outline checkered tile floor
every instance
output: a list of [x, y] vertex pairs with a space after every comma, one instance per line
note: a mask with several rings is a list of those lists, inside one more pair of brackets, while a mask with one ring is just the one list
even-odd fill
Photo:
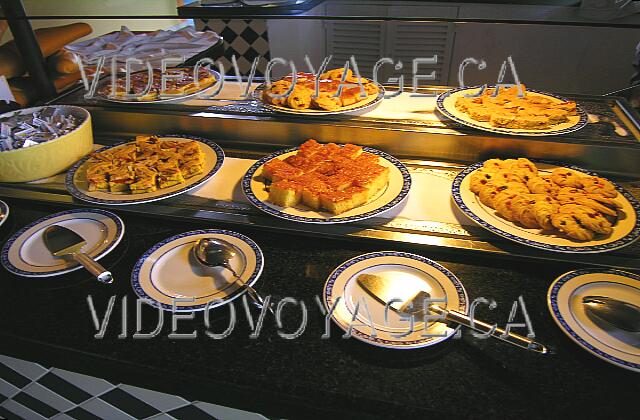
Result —
[[242, 75], [248, 75], [251, 69], [251, 66], [255, 58], [259, 58], [256, 76], [263, 76], [270, 58], [269, 44], [267, 26], [265, 20], [258, 20], [196, 19], [196, 29], [200, 31], [205, 30], [211, 30], [217, 32], [224, 40], [225, 49], [224, 56], [220, 60], [223, 64], [227, 74], [231, 75], [235, 75], [230, 57], [235, 56], [238, 63], [238, 67]]
[[123, 384], [115, 385], [102, 379], [55, 368], [48, 369], [37, 364], [14, 358], [0, 355], [0, 418], [36, 420], [49, 418], [89, 420], [100, 419], [118, 420], [145, 419], [191, 419], [196, 420], [213, 419], [256, 420], [267, 418], [258, 414], [202, 402], [190, 402], [180, 397]]

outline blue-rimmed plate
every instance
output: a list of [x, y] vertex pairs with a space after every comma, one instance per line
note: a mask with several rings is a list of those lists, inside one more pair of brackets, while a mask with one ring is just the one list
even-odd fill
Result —
[[8, 218], [10, 210], [9, 211], [9, 206], [4, 202], [0, 200], [0, 226], [1, 226], [5, 223]]
[[[85, 157], [74, 165], [68, 172], [66, 178], [66, 187], [70, 194], [78, 199], [96, 204], [113, 205], [125, 205], [146, 203], [160, 200], [176, 196], [198, 187], [204, 183], [218, 172], [224, 162], [224, 153], [221, 147], [212, 141], [204, 138], [186, 135], [177, 134], [175, 135], [164, 135], [159, 137], [161, 141], [166, 140], [187, 142], [193, 140], [198, 141], [205, 156], [205, 160], [203, 173], [189, 178], [183, 183], [167, 188], [160, 188], [156, 191], [142, 194], [132, 194], [128, 192], [118, 193], [113, 193], [106, 191], [89, 191], [89, 185], [86, 178], [86, 170], [90, 156]], [[101, 148], [98, 152], [119, 147], [132, 142], [123, 142], [118, 144]]]
[[[464, 125], [474, 128], [495, 133], [524, 136], [547, 136], [567, 134], [578, 130], [584, 127], [588, 122], [588, 117], [586, 112], [577, 104], [577, 115], [569, 117], [567, 122], [557, 124], [547, 128], [539, 130], [527, 129], [516, 129], [496, 127], [492, 126], [488, 121], [477, 121], [473, 119], [466, 113], [456, 108], [455, 106], [457, 99], [467, 94], [476, 94], [482, 86], [475, 86], [473, 87], [463, 87], [450, 90], [439, 95], [436, 102], [437, 108], [442, 114], [455, 121]], [[565, 102], [569, 100], [556, 94], [547, 93], [527, 88], [527, 95], [543, 97], [557, 103]], [[493, 85], [488, 88], [496, 88]]]
[[[101, 80], [96, 93], [96, 97], [106, 101], [125, 104], [132, 104], [136, 105], [145, 104], [170, 103], [178, 103], [190, 99], [196, 99], [200, 97], [206, 97], [213, 94], [214, 88], [218, 89], [221, 87], [217, 86], [222, 78], [219, 72], [212, 69], [207, 69], [210, 74], [215, 80], [210, 84], [201, 88], [197, 88], [193, 92], [178, 96], [174, 95], [161, 95], [153, 99], [143, 98], [138, 99], [121, 97], [117, 96], [113, 97], [108, 94], [100, 92], [112, 83], [111, 76], [106, 76]], [[181, 67], [179, 68], [167, 68], [167, 79], [172, 80], [172, 72], [185, 69], [189, 75], [193, 75], [193, 67]], [[148, 71], [144, 70], [130, 74], [141, 73], [145, 73]], [[122, 81], [125, 77], [124, 75], [120, 75]], [[108, 88], [109, 93], [112, 90]], [[206, 69], [204, 66], [202, 69]]]
[[640, 372], [640, 335], [617, 329], [590, 316], [585, 310], [582, 299], [587, 296], [603, 296], [640, 306], [640, 275], [612, 269], [586, 269], [569, 272], [556, 279], [550, 287], [547, 298], [548, 306], [552, 316], [561, 329], [574, 341], [589, 352], [610, 363], [633, 371]]
[[[481, 162], [468, 167], [457, 175], [452, 186], [452, 197], [455, 203], [462, 212], [481, 226], [493, 233], [521, 244], [549, 251], [569, 253], [593, 253], [606, 252], [624, 247], [632, 243], [640, 237], [640, 203], [627, 191], [614, 183], [620, 195], [615, 199], [620, 203], [621, 207], [618, 211], [618, 219], [613, 228], [613, 233], [607, 236], [601, 235], [596, 236], [593, 241], [577, 241], [558, 233], [549, 232], [538, 229], [530, 229], [509, 221], [498, 215], [496, 211], [481, 203], [479, 199], [470, 189], [470, 180], [472, 173], [482, 167], [483, 163]], [[536, 162], [539, 172], [547, 174], [559, 166], [546, 163]], [[571, 165], [562, 165], [583, 174], [597, 176], [596, 173]]]
[[460, 280], [450, 271], [436, 262], [421, 256], [404, 252], [382, 251], [361, 255], [343, 263], [332, 272], [325, 284], [323, 292], [323, 302], [327, 312], [332, 311], [332, 318], [340, 328], [347, 332], [352, 325], [352, 336], [369, 344], [392, 349], [413, 349], [432, 346], [452, 337], [460, 327], [453, 329], [443, 323], [415, 323], [411, 327], [411, 321], [405, 319], [389, 309], [385, 320], [385, 306], [372, 297], [357, 284], [357, 277], [362, 274], [370, 274], [382, 277], [398, 285], [398, 298], [407, 299], [415, 295], [417, 289], [427, 292], [435, 299], [446, 299], [445, 303], [437, 304], [448, 309], [466, 313], [468, 309], [468, 296]]
[[9, 272], [26, 277], [48, 277], [67, 273], [83, 268], [73, 260], [54, 257], [46, 248], [43, 237], [45, 228], [54, 224], [63, 226], [74, 231], [84, 238], [87, 243], [83, 248], [84, 252], [95, 260], [99, 260], [110, 252], [118, 245], [124, 234], [124, 224], [118, 216], [108, 211], [97, 209], [79, 209], [60, 212], [44, 217], [21, 229], [8, 240], [2, 249], [1, 260], [2, 264]]
[[266, 84], [261, 84], [254, 90], [253, 95], [254, 99], [260, 101], [263, 106], [273, 111], [283, 113], [296, 115], [311, 116], [338, 115], [359, 115], [372, 110], [379, 105], [384, 98], [385, 90], [382, 85], [376, 83], [378, 90], [377, 94], [368, 95], [366, 98], [362, 98], [359, 102], [333, 110], [311, 109], [313, 108], [303, 109], [294, 109], [282, 106], [274, 105], [264, 101], [262, 97], [263, 93], [266, 88]]
[[231, 267], [238, 273], [242, 282], [251, 286], [255, 284], [262, 272], [264, 261], [262, 252], [255, 242], [242, 234], [226, 230], [199, 230], [176, 235], [157, 244], [147, 251], [137, 262], [132, 273], [132, 286], [136, 294], [150, 304], [168, 311], [173, 311], [182, 312], [197, 311], [216, 307], [229, 302], [242, 295], [245, 291], [234, 278], [230, 270], [220, 267], [213, 268], [204, 266], [194, 258], [193, 249], [197, 241], [203, 238], [215, 238], [228, 242], [238, 251], [230, 262]]
[[280, 218], [296, 222], [318, 224], [331, 224], [355, 222], [377, 216], [399, 205], [408, 195], [411, 185], [411, 177], [406, 167], [397, 159], [381, 151], [367, 147], [363, 147], [364, 151], [377, 155], [381, 158], [378, 163], [389, 168], [389, 181], [387, 185], [365, 204], [338, 215], [314, 210], [303, 205], [285, 208], [274, 204], [268, 201], [269, 194], [267, 181], [261, 176], [263, 165], [271, 160], [276, 158], [283, 159], [298, 152], [299, 146], [271, 154], [261, 159], [249, 168], [242, 180], [242, 189], [248, 200], [257, 208], [267, 213]]

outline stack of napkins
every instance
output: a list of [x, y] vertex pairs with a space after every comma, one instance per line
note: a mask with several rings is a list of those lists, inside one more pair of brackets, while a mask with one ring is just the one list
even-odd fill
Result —
[[190, 27], [184, 28], [176, 31], [164, 30], [158, 30], [153, 32], [136, 34], [123, 25], [120, 31], [68, 45], [65, 49], [79, 55], [86, 63], [105, 56], [108, 60], [115, 56], [118, 62], [123, 63], [129, 58], [134, 58], [144, 61], [149, 61], [155, 66], [159, 65], [162, 59], [183, 57], [185, 60], [209, 48], [219, 41], [220, 37], [217, 33], [210, 31], [199, 32]]

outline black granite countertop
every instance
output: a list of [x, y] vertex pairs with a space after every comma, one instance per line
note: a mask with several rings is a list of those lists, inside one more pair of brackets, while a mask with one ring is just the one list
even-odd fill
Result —
[[[228, 339], [216, 340], [206, 337], [202, 312], [192, 321], [180, 321], [180, 332], [198, 331], [197, 340], [172, 340], [167, 337], [172, 324], [167, 312], [162, 334], [150, 340], [135, 340], [135, 295], [130, 286], [130, 273], [137, 259], [156, 242], [178, 233], [201, 228], [226, 228], [221, 225], [211, 226], [132, 216], [113, 208], [124, 220], [127, 228], [122, 243], [102, 261], [117, 279], [111, 287], [99, 284], [83, 271], [46, 279], [17, 278], [0, 267], [0, 353], [48, 365], [173, 394], [257, 412], [273, 417], [303, 418], [332, 416], [338, 418], [425, 418], [429, 415], [464, 418], [636, 418], [640, 375], [605, 363], [583, 350], [567, 338], [554, 323], [546, 307], [547, 286], [560, 274], [579, 267], [549, 263], [524, 263], [446, 253], [430, 253], [405, 247], [395, 249], [412, 251], [438, 261], [454, 272], [463, 282], [471, 299], [481, 296], [495, 299], [499, 306], [492, 312], [480, 306], [477, 316], [504, 325], [513, 301], [523, 295], [538, 340], [553, 348], [554, 354], [541, 356], [491, 340], [477, 340], [466, 331], [461, 340], [450, 340], [429, 350], [395, 351], [372, 347], [352, 339], [341, 339], [342, 332], [332, 323], [330, 339], [323, 340], [324, 319], [314, 300], [331, 271], [344, 261], [359, 254], [388, 248], [388, 244], [313, 239], [252, 230], [234, 229], [254, 239], [263, 249], [266, 267], [256, 287], [261, 294], [302, 299], [309, 309], [309, 323], [303, 335], [295, 340], [280, 339], [273, 317], [267, 317], [259, 338], [252, 339], [244, 310], [237, 302], [238, 325]], [[6, 200], [11, 206], [11, 217], [0, 229], [0, 244], [15, 231], [34, 220], [63, 208]], [[103, 314], [110, 296], [117, 295], [115, 309], [104, 339], [97, 340], [86, 296], [91, 295], [99, 314]], [[226, 327], [227, 309], [221, 308], [211, 312], [212, 330], [221, 331]], [[143, 311], [143, 332], [152, 331], [158, 312], [146, 306]], [[122, 329], [121, 306], [124, 295], [128, 299], [127, 338], [118, 339]], [[289, 310], [284, 317], [284, 329], [291, 331], [298, 327], [299, 315]]]

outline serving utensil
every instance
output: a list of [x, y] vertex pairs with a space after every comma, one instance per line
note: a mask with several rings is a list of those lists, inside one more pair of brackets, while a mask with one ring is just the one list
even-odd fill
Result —
[[[245, 290], [256, 306], [263, 308], [264, 304], [263, 300], [253, 287], [245, 283], [237, 272], [230, 266], [230, 260], [235, 257], [237, 252], [235, 247], [226, 241], [214, 238], [203, 238], [198, 240], [193, 249], [194, 254], [198, 262], [209, 267], [223, 267], [231, 272], [235, 281]], [[270, 305], [268, 309], [272, 314], [274, 313]]]
[[98, 279], [102, 283], [108, 284], [113, 282], [112, 274], [101, 265], [86, 254], [82, 252], [82, 248], [86, 245], [86, 241], [77, 233], [72, 230], [60, 225], [51, 225], [44, 230], [44, 243], [53, 256], [63, 258], [71, 258], [79, 263]]
[[[429, 293], [419, 290], [410, 298], [401, 303], [399, 308], [389, 305], [390, 309], [399, 314], [418, 316], [422, 318], [433, 313], [443, 317], [445, 321], [450, 321], [467, 327], [480, 332], [490, 334], [491, 337], [497, 338], [512, 345], [542, 354], [548, 353], [548, 349], [543, 345], [528, 338], [493, 326], [485, 322], [472, 319], [466, 314], [456, 311], [448, 310], [431, 302], [427, 307], [423, 306], [431, 297]], [[385, 305], [398, 297], [397, 284], [382, 277], [374, 275], [363, 274], [357, 277], [357, 284], [376, 300]]]
[[627, 302], [623, 302], [613, 298], [600, 296], [587, 296], [582, 299], [586, 312], [598, 319], [603, 321], [612, 326], [619, 329], [630, 332], [640, 332], [640, 307]]

